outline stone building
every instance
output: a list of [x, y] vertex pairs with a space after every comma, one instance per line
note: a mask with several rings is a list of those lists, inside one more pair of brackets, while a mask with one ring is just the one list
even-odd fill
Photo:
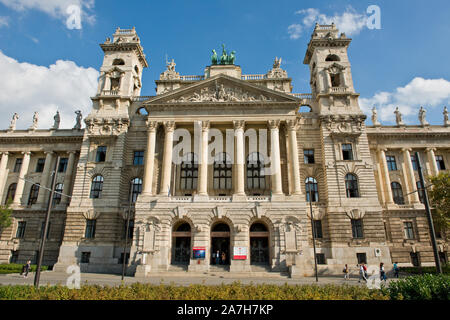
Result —
[[[383, 261], [388, 267], [397, 260], [400, 266], [431, 265], [434, 261], [424, 207], [417, 189], [417, 162], [413, 152], [419, 151], [426, 175], [434, 175], [450, 166], [450, 130], [447, 117], [443, 125], [429, 125], [422, 116], [421, 125], [404, 125], [398, 112], [396, 126], [380, 126], [374, 110], [373, 126], [365, 126], [366, 117], [358, 105], [359, 94], [355, 92], [347, 50], [351, 40], [333, 26], [316, 25], [304, 59], [310, 70], [311, 94], [293, 94], [291, 82], [278, 57], [267, 74], [246, 75], [225, 52], [198, 76], [179, 75], [172, 60], [156, 82], [156, 96], [140, 96], [142, 72], [149, 65], [135, 30], [117, 29], [113, 37], [100, 45], [105, 53], [96, 96], [92, 98], [92, 110], [85, 120], [86, 128], [62, 129], [38, 130], [35, 123], [27, 130], [15, 130], [14, 118], [9, 130], [0, 131], [0, 190], [2, 204], [12, 198], [13, 224], [0, 232], [0, 262], [34, 260], [43, 234], [42, 228], [49, 197], [50, 186], [52, 170], [57, 169], [56, 191], [43, 263], [63, 272], [72, 264], [79, 264], [83, 272], [120, 273], [123, 259], [128, 262], [128, 272], [139, 277], [162, 271], [181, 270], [200, 272], [222, 268], [231, 272], [251, 272], [257, 270], [289, 272], [292, 277], [312, 275], [314, 271], [313, 229], [316, 241], [318, 266], [321, 273], [341, 273], [344, 264], [355, 265], [360, 262], [376, 265]], [[447, 261], [448, 239], [443, 235], [437, 239], [442, 260]], [[130, 240], [126, 242], [127, 223]]]

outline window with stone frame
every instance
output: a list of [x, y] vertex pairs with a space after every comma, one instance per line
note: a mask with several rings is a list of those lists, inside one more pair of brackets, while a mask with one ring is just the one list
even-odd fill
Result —
[[386, 160], [388, 168], [388, 171], [395, 171], [399, 170], [397, 168], [395, 156], [387, 155], [386, 156]]
[[306, 201], [309, 202], [311, 196], [311, 202], [317, 202], [319, 201], [318, 184], [316, 179], [311, 177], [308, 177], [305, 181], [305, 189]]
[[403, 223], [404, 234], [404, 238], [410, 240], [415, 239], [413, 224], [413, 222], [409, 221], [407, 221]]
[[38, 173], [39, 173], [43, 172], [45, 164], [45, 158], [39, 158], [37, 161], [36, 170], [34, 170]]
[[423, 205], [424, 201], [424, 189], [422, 185], [421, 181], [417, 181], [416, 184], [418, 194], [419, 198], [419, 200]]
[[414, 155], [412, 155], [410, 156], [412, 165], [414, 171], [417, 171], [418, 169], [416, 156]]
[[411, 262], [414, 267], [420, 267], [421, 263], [420, 260], [420, 256], [419, 252], [410, 252], [410, 256]]
[[[123, 264], [124, 253], [123, 252], [120, 254], [120, 258], [118, 260], [118, 264]], [[130, 253], [126, 253], [126, 259], [125, 264], [127, 265], [129, 261], [130, 255]]]
[[88, 263], [90, 262], [90, 258], [91, 252], [82, 252], [81, 257], [81, 263]]
[[258, 152], [254, 152], [249, 154], [247, 158], [246, 168], [247, 170], [247, 188], [250, 190], [264, 190], [266, 187], [265, 175], [264, 166], [265, 164], [263, 156]]
[[304, 149], [304, 163], [307, 164], [314, 164], [315, 162], [314, 153], [314, 149]]
[[13, 171], [14, 172], [18, 173], [18, 171], [19, 173], [23, 162], [23, 159], [21, 158], [17, 158], [15, 164]]
[[96, 158], [96, 162], [104, 162], [106, 161], [106, 157], [107, 147], [105, 146], [99, 146], [97, 147]]
[[14, 264], [18, 262], [19, 252], [19, 250], [11, 250], [11, 255], [9, 261], [12, 264]]
[[58, 167], [58, 172], [61, 173], [66, 172], [68, 164], [68, 158], [60, 158], [60, 161]]
[[350, 143], [344, 143], [346, 144], [342, 144], [342, 159], [345, 161], [350, 161], [354, 160], [353, 153], [352, 144]]
[[399, 182], [393, 182], [391, 183], [391, 187], [394, 203], [400, 205], [404, 205], [405, 203], [402, 188]]
[[446, 169], [446, 168], [443, 156], [439, 155], [437, 155], [435, 156], [436, 160], [436, 164], [439, 171], [447, 170]]
[[28, 201], [28, 203], [27, 203], [29, 206], [34, 204], [37, 202], [40, 186], [39, 184], [33, 184], [31, 187], [29, 196]]
[[[136, 222], [132, 219], [129, 220], [128, 231], [128, 239], [133, 239], [134, 227], [134, 223]], [[124, 224], [122, 236], [123, 239], [125, 239], [127, 232], [127, 219], [123, 220]]]
[[138, 197], [142, 192], [143, 180], [140, 178], [135, 178], [131, 181], [131, 185], [130, 187], [132, 188], [131, 193], [131, 203], [135, 203], [136, 202]]
[[213, 186], [215, 190], [232, 190], [232, 166], [230, 158], [227, 153], [220, 153], [216, 158], [214, 163], [213, 170]]
[[[44, 234], [45, 226], [45, 221], [43, 221], [41, 225], [40, 234], [40, 239], [42, 239]], [[50, 220], [49, 222], [47, 232], [46, 239], [49, 239], [51, 224]]]
[[143, 165], [144, 163], [144, 151], [134, 151], [133, 160], [133, 165], [136, 166]]
[[13, 201], [14, 199], [17, 187], [17, 183], [12, 183], [8, 188], [7, 195], [5, 200], [5, 204], [6, 204], [10, 201]]
[[322, 220], [315, 220], [314, 218], [313, 222], [314, 232], [314, 237], [317, 239], [321, 239], [323, 238], [322, 227]]
[[316, 256], [316, 260], [318, 265], [326, 265], [326, 261], [325, 254], [323, 253], [317, 253]]
[[26, 225], [26, 221], [19, 221], [16, 233], [16, 238], [21, 239], [23, 239], [25, 234]]
[[104, 179], [103, 176], [99, 175], [96, 175], [92, 180], [90, 196], [90, 198], [95, 199], [101, 198], [103, 186]]
[[64, 187], [63, 183], [59, 183], [55, 185], [55, 191], [53, 195], [53, 200], [52, 204], [53, 206], [58, 205], [61, 203], [62, 195]]
[[96, 226], [96, 220], [94, 219], [87, 219], [86, 221], [85, 238], [87, 239], [91, 239], [95, 238]]
[[330, 76], [331, 82], [331, 86], [334, 87], [340, 87], [341, 85], [341, 81], [340, 77], [341, 78], [340, 74], [335, 74], [331, 73]]
[[360, 197], [359, 193], [359, 189], [358, 180], [355, 174], [348, 173], [345, 178], [346, 194], [347, 198], [358, 198]]
[[196, 154], [191, 152], [191, 153], [186, 154], [180, 166], [180, 189], [185, 190], [196, 190], [198, 183], [198, 160]]
[[351, 219], [352, 233], [352, 237], [355, 239], [363, 238], [364, 237], [363, 230], [363, 224], [362, 219]]
[[361, 263], [367, 264], [367, 257], [366, 253], [356, 253], [357, 257], [358, 264], [363, 264]]

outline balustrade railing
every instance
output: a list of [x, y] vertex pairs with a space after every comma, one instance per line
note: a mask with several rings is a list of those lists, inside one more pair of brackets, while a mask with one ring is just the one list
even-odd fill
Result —
[[252, 74], [248, 75], [243, 75], [241, 76], [241, 80], [259, 80], [266, 79], [266, 75], [262, 74]]
[[181, 77], [180, 75], [180, 80], [183, 81], [197, 81], [204, 80], [205, 78], [205, 76], [201, 75], [182, 75]]

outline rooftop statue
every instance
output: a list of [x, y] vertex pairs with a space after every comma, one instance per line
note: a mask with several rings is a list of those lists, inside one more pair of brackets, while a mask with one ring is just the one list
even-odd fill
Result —
[[211, 58], [211, 61], [212, 65], [217, 65], [218, 61], [218, 57], [216, 52], [214, 49], [212, 50], [213, 54]]
[[55, 129], [59, 129], [60, 123], [60, 116], [59, 111], [57, 111], [54, 117], [54, 124], [52, 129], [57, 130]]
[[37, 129], [38, 125], [38, 121], [39, 117], [38, 112], [34, 112], [32, 125], [30, 125], [32, 126], [28, 129], [33, 130]]
[[16, 128], [16, 123], [19, 118], [18, 114], [16, 113], [14, 113], [14, 114], [11, 121], [10, 125], [9, 130], [15, 130]]
[[234, 65], [236, 57], [236, 51], [230, 51], [232, 52], [228, 55], [226, 49], [225, 51], [225, 46], [226, 45], [222, 44], [222, 54], [220, 57], [220, 62], [217, 53], [214, 49], [212, 50], [211, 63], [213, 65], [219, 65], [217, 64], [224, 65]]
[[81, 130], [81, 126], [82, 114], [80, 110], [76, 110], [78, 111], [75, 111], [76, 117], [76, 123], [73, 129]]
[[373, 107], [372, 112], [372, 122], [374, 126], [379, 126], [380, 124], [379, 120], [378, 122], [378, 117], [376, 107]]
[[443, 116], [444, 114], [444, 126], [450, 126], [449, 115], [447, 108], [448, 107], [444, 107]]
[[422, 126], [425, 126], [430, 124], [426, 121], [426, 110], [421, 106], [420, 110], [419, 111], [419, 120]]
[[278, 68], [282, 68], [281, 67], [282, 58], [280, 57], [281, 58], [276, 57], [274, 62], [273, 67], [274, 69]]
[[402, 119], [402, 114], [400, 112], [398, 106], [394, 112], [395, 116], [396, 114], [396, 122], [398, 126], [404, 125], [404, 123]]

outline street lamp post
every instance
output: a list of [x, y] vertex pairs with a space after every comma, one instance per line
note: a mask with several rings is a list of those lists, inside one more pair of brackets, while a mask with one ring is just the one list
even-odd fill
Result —
[[315, 270], [315, 274], [316, 282], [318, 282], [318, 278], [317, 261], [316, 253], [315, 236], [314, 221], [312, 207], [312, 202], [311, 189], [313, 184], [312, 183], [309, 179], [308, 181], [308, 187], [310, 209], [311, 221], [312, 232], [313, 242], [314, 256]]
[[40, 279], [41, 267], [43, 259], [45, 245], [48, 229], [50, 218], [52, 206], [53, 198], [55, 191], [56, 180], [58, 165], [60, 161], [60, 157], [58, 155], [54, 169], [52, 173], [51, 190], [49, 199], [48, 204], [46, 217], [45, 222], [43, 235], [40, 243], [39, 254], [36, 272], [34, 280], [34, 286], [38, 288]]
[[131, 180], [130, 185], [129, 204], [127, 218], [125, 234], [125, 243], [123, 251], [122, 271], [122, 280], [123, 282], [125, 276], [127, 264], [127, 255], [128, 237], [130, 220], [133, 191], [133, 180]]
[[423, 191], [423, 198], [429, 227], [434, 256], [435, 260], [436, 269], [438, 273], [442, 274], [442, 269], [439, 257], [433, 221], [428, 198], [427, 191], [425, 187], [425, 183], [422, 170], [421, 163], [418, 152], [416, 152], [415, 155], [417, 163], [417, 167], [421, 184], [421, 187]]

